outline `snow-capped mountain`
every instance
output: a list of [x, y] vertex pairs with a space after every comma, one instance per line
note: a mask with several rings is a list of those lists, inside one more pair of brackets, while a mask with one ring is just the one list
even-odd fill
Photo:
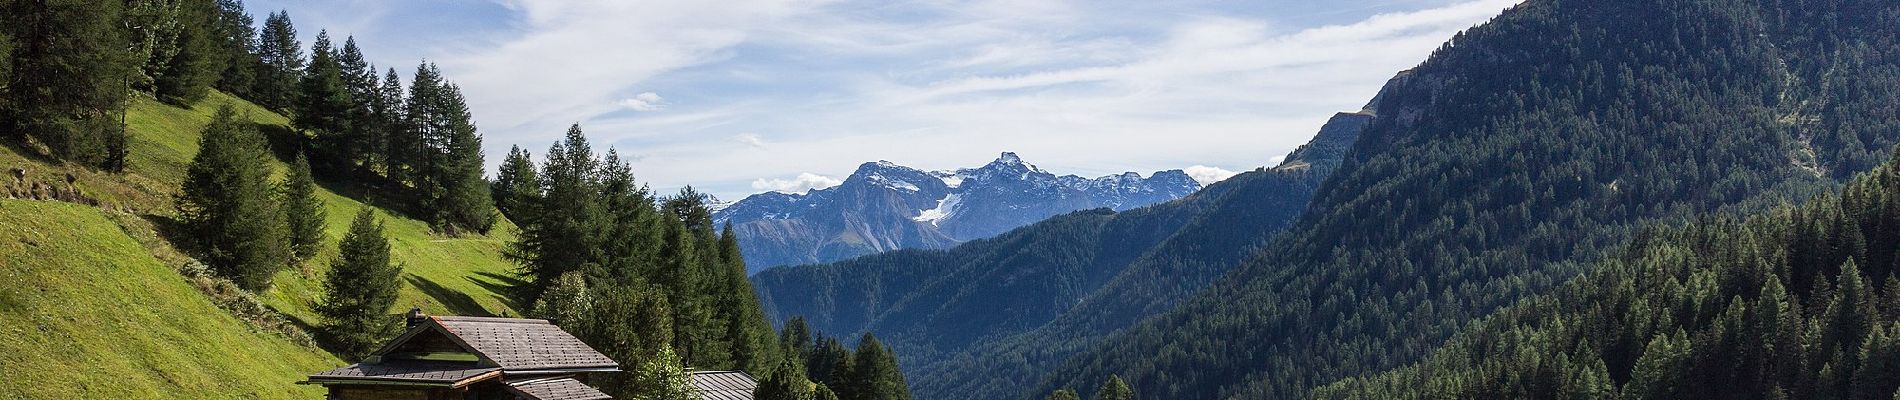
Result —
[[989, 237], [1057, 215], [1083, 209], [1108, 208], [1120, 211], [1185, 197], [1202, 186], [1182, 170], [1158, 171], [1147, 177], [1133, 172], [1091, 179], [1072, 175], [1054, 175], [1007, 152], [983, 167], [943, 171], [924, 171], [884, 161], [864, 163], [837, 187], [813, 190], [804, 194], [770, 192], [754, 195], [719, 209], [714, 215], [717, 223], [731, 223], [740, 240], [750, 273], [774, 266], [827, 262], [898, 249], [941, 249], [966, 241]]

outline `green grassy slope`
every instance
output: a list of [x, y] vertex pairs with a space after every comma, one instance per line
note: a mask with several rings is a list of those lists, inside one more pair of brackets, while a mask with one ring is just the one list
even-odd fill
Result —
[[[405, 266], [405, 286], [397, 304], [399, 308], [418, 307], [435, 314], [486, 315], [517, 314], [497, 291], [512, 275], [513, 264], [500, 257], [501, 251], [512, 238], [512, 225], [502, 224], [488, 237], [450, 238], [432, 234], [426, 223], [386, 211], [380, 213], [387, 221], [387, 232], [392, 242], [392, 260]], [[158, 188], [162, 201], [153, 204], [153, 212], [169, 214], [169, 196], [183, 180], [185, 168], [197, 150], [200, 131], [222, 104], [231, 104], [260, 124], [279, 127], [289, 124], [284, 117], [234, 97], [216, 92], [190, 109], [175, 107], [146, 98], [135, 100], [126, 119], [132, 136], [131, 159], [127, 181], [133, 183], [149, 181]], [[334, 244], [347, 230], [350, 218], [366, 204], [323, 188], [319, 193], [326, 205], [328, 240], [323, 251], [301, 270], [287, 270], [276, 277], [276, 288], [262, 296], [267, 304], [304, 323], [318, 323], [312, 308], [321, 297], [322, 274], [335, 254]]]
[[342, 362], [319, 350], [301, 346], [273, 333], [259, 332], [219, 308], [97, 209], [75, 204], [0, 199], [0, 273], [0, 378], [0, 398], [315, 398], [322, 393], [315, 387], [291, 385], [306, 373], [337, 366]]
[[[221, 105], [231, 104], [275, 136], [287, 133], [287, 118], [228, 95], [215, 92], [193, 107], [178, 107], [142, 97], [134, 98], [125, 117], [129, 136], [129, 166], [124, 174], [103, 173], [43, 160], [11, 147], [0, 146], [0, 171], [22, 170], [24, 178], [0, 177], [0, 193], [31, 193], [30, 187], [75, 188], [98, 207], [56, 202], [12, 200], [0, 203], [0, 354], [0, 398], [316, 398], [311, 388], [290, 385], [308, 373], [343, 364], [341, 360], [231, 316], [177, 271], [187, 258], [163, 238], [174, 212], [172, 200], [198, 147], [200, 132]], [[513, 277], [513, 264], [500, 257], [515, 228], [504, 221], [488, 236], [453, 238], [433, 234], [425, 223], [382, 208], [394, 261], [405, 266], [404, 286], [392, 314], [415, 306], [433, 314], [480, 315], [518, 315], [500, 293]], [[321, 299], [323, 276], [353, 215], [368, 204], [358, 200], [375, 191], [352, 189], [354, 196], [339, 195], [340, 185], [325, 184], [318, 193], [326, 204], [328, 236], [319, 255], [305, 265], [278, 273], [273, 289], [257, 295], [259, 301], [305, 327], [322, 323], [312, 310]]]

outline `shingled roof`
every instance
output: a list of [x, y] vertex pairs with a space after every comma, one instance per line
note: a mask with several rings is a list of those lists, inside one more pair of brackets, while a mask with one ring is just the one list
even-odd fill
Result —
[[472, 362], [432, 361], [413, 360], [401, 360], [377, 364], [355, 364], [345, 367], [310, 375], [312, 382], [335, 381], [380, 381], [438, 385], [452, 387], [458, 387], [490, 378], [500, 374], [500, 368], [479, 366]]
[[691, 381], [700, 399], [707, 400], [752, 400], [754, 392], [758, 385], [755, 379], [747, 373], [740, 371], [703, 371], [691, 373]]
[[477, 356], [482, 364], [498, 367], [508, 373], [532, 372], [539, 370], [618, 370], [618, 363], [588, 346], [577, 338], [545, 320], [504, 318], [432, 316], [371, 355], [375, 359], [410, 351], [440, 351], [443, 343], [430, 343], [431, 339], [445, 339], [460, 350]]
[[612, 397], [596, 389], [571, 378], [561, 378], [557, 379], [541, 379], [508, 383], [510, 391], [521, 397], [538, 400], [597, 400], [612, 399]]

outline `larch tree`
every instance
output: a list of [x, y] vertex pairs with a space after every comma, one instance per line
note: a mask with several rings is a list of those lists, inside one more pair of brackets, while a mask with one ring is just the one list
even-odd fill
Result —
[[355, 217], [349, 231], [339, 244], [338, 255], [326, 277], [324, 302], [316, 309], [324, 318], [324, 330], [334, 347], [347, 357], [359, 358], [368, 354], [396, 327], [395, 320], [387, 312], [395, 302], [401, 285], [401, 267], [390, 261], [390, 247], [384, 233], [383, 224], [375, 217], [373, 209], [365, 207]]
[[215, 5], [216, 9], [210, 28], [210, 34], [219, 43], [215, 48], [221, 52], [217, 57], [221, 57], [223, 69], [218, 74], [215, 87], [239, 97], [252, 98], [252, 91], [256, 84], [256, 75], [261, 60], [258, 56], [258, 40], [253, 18], [246, 12], [240, 0], [216, 0]]
[[384, 76], [382, 83], [378, 88], [377, 101], [372, 102], [372, 112], [375, 116], [375, 131], [366, 145], [373, 154], [374, 163], [385, 175], [393, 178], [396, 167], [391, 164], [392, 138], [405, 134], [404, 124], [406, 111], [405, 91], [400, 77], [394, 68], [390, 68]]
[[225, 68], [228, 57], [220, 47], [223, 43], [215, 31], [218, 11], [213, 3], [206, 1], [183, 1], [177, 9], [179, 25], [174, 34], [175, 50], [158, 68], [154, 90], [158, 98], [173, 104], [188, 105], [204, 98]]
[[188, 167], [182, 190], [177, 202], [180, 218], [195, 240], [195, 250], [215, 271], [237, 283], [241, 288], [255, 292], [268, 289], [273, 274], [287, 265], [290, 258], [288, 229], [277, 193], [277, 185], [270, 181], [269, 157], [262, 136], [248, 119], [239, 117], [227, 104], [219, 110], [213, 120], [204, 130], [200, 143], [200, 150]]
[[427, 171], [435, 185], [435, 191], [424, 193], [425, 209], [433, 209], [433, 220], [438, 230], [454, 234], [469, 232], [485, 234], [492, 228], [495, 220], [495, 210], [488, 185], [483, 175], [485, 167], [481, 138], [459, 88], [452, 84], [444, 85], [437, 117], [444, 120], [441, 124], [442, 129], [436, 131], [437, 137], [427, 140], [438, 147], [430, 157], [436, 160]]
[[306, 61], [302, 53], [301, 44], [297, 39], [296, 30], [286, 11], [279, 11], [269, 15], [260, 31], [257, 50], [260, 60], [255, 76], [252, 99], [269, 108], [276, 110], [289, 110], [298, 97], [298, 85]]

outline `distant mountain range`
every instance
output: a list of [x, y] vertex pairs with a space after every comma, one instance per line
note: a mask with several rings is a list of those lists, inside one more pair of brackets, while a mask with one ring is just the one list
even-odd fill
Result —
[[925, 171], [885, 161], [864, 163], [839, 186], [813, 190], [805, 194], [770, 192], [754, 195], [717, 210], [714, 217], [719, 224], [731, 223], [741, 243], [750, 274], [774, 266], [829, 262], [900, 249], [944, 249], [966, 241], [990, 237], [1057, 215], [1080, 210], [1106, 208], [1120, 211], [1181, 198], [1199, 190], [1201, 185], [1182, 170], [1159, 171], [1146, 177], [1134, 172], [1091, 179], [1073, 175], [1054, 175], [1020, 159], [1015, 153], [1006, 152], [983, 167], [941, 171]]

